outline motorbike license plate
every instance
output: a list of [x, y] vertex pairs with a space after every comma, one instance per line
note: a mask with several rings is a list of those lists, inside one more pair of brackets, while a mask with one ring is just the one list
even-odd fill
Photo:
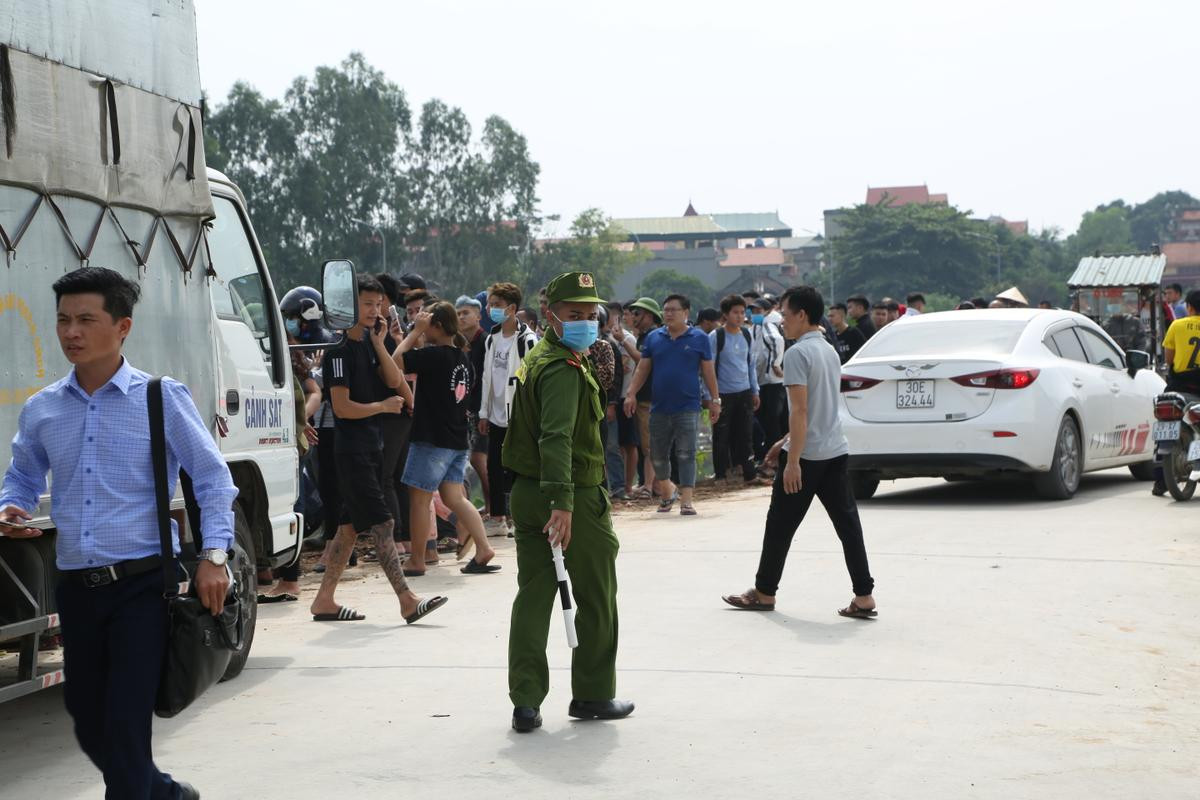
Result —
[[901, 409], [912, 409], [933, 408], [935, 404], [934, 397], [934, 380], [899, 380], [897, 384], [897, 391], [896, 408]]
[[1153, 426], [1153, 437], [1155, 441], [1169, 441], [1178, 440], [1180, 433], [1180, 422], [1176, 421], [1170, 422], [1156, 421]]
[[1194, 441], [1189, 445], [1188, 455], [1187, 457], [1189, 462], [1194, 462], [1200, 459], [1200, 441]]

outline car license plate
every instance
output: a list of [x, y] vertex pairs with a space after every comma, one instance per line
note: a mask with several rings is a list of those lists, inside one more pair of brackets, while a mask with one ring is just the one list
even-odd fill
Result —
[[934, 407], [934, 380], [902, 380], [897, 382], [897, 396], [896, 405], [898, 409], [918, 409]]
[[1200, 459], [1200, 441], [1194, 441], [1189, 445], [1188, 458], [1188, 462], [1194, 462]]
[[1180, 422], [1176, 421], [1170, 422], [1156, 421], [1153, 426], [1153, 437], [1155, 441], [1169, 441], [1178, 440], [1180, 433]]

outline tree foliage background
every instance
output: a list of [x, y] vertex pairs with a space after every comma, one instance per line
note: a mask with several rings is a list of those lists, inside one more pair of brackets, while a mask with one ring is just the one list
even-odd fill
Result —
[[1167, 191], [1132, 207], [1120, 199], [1085, 213], [1077, 231], [1064, 239], [1058, 229], [1043, 230], [1036, 235], [1016, 234], [1006, 226], [972, 218], [970, 212], [946, 205], [862, 205], [846, 210], [842, 218], [843, 234], [827, 243], [826, 262], [835, 271], [836, 283], [847, 295], [860, 291], [873, 299], [889, 295], [901, 300], [909, 290], [966, 298], [981, 296], [988, 298], [1016, 284], [1033, 304], [1044, 299], [1058, 306], [1067, 304], [1066, 282], [1081, 257], [1101, 253], [1127, 253], [1147, 250], [1154, 244], [1170, 240], [1179, 210], [1200, 207], [1200, 202], [1184, 191]]
[[416, 270], [446, 292], [477, 291], [498, 279], [518, 279], [539, 221], [536, 190], [540, 167], [531, 157], [525, 137], [499, 116], [487, 117], [478, 136], [463, 111], [434, 98], [414, 114], [402, 89], [355, 52], [336, 67], [319, 67], [312, 77], [297, 77], [281, 100], [267, 98], [244, 82], [236, 84], [205, 121], [207, 163], [229, 175], [244, 191], [262, 247], [280, 288], [318, 283], [321, 261], [339, 256], [353, 260], [361, 271], [383, 270], [383, 244], [387, 245], [387, 271], [397, 274]]

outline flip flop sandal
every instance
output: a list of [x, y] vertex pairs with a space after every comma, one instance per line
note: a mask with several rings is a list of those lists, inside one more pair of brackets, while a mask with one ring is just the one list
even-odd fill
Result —
[[652, 496], [652, 491], [648, 488], [642, 487], [628, 496], [632, 500], [641, 500], [650, 499]]
[[697, 515], [697, 512], [692, 505], [680, 505], [680, 516], [693, 516]]
[[774, 604], [766, 604], [760, 602], [756, 599], [748, 601], [747, 596], [757, 597], [753, 590], [749, 590], [741, 595], [727, 595], [722, 597], [723, 601], [732, 606], [741, 610], [764, 611], [771, 611], [775, 608]]
[[488, 574], [500, 571], [502, 566], [489, 563], [487, 564], [480, 564], [473, 557], [469, 562], [460, 569], [460, 572], [467, 574]]
[[669, 513], [679, 496], [678, 491], [676, 491], [671, 497], [661, 500], [658, 510], [658, 513]]
[[257, 594], [257, 600], [258, 604], [271, 604], [283, 602], [291, 602], [298, 601], [298, 596], [288, 593], [282, 593], [278, 594]]
[[421, 577], [426, 575], [426, 571], [422, 570], [419, 571], [410, 569], [404, 569], [402, 574], [406, 577]]
[[416, 610], [412, 615], [405, 617], [406, 623], [411, 624], [415, 623], [423, 617], [443, 606], [448, 602], [448, 598], [441, 596], [437, 596], [424, 599], [419, 602]]
[[858, 606], [852, 601], [848, 607], [837, 610], [839, 615], [845, 617], [863, 619], [869, 619], [877, 617], [878, 613], [876, 609], [865, 609]]
[[313, 615], [313, 620], [318, 622], [331, 621], [361, 621], [366, 619], [365, 615], [349, 607], [341, 606], [336, 613], [322, 613]]

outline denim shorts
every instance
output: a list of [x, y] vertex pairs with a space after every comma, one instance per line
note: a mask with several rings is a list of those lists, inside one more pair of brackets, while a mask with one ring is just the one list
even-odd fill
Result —
[[470, 450], [457, 450], [437, 447], [423, 442], [411, 442], [403, 475], [402, 482], [409, 486], [430, 492], [436, 492], [442, 483], [463, 483]]

